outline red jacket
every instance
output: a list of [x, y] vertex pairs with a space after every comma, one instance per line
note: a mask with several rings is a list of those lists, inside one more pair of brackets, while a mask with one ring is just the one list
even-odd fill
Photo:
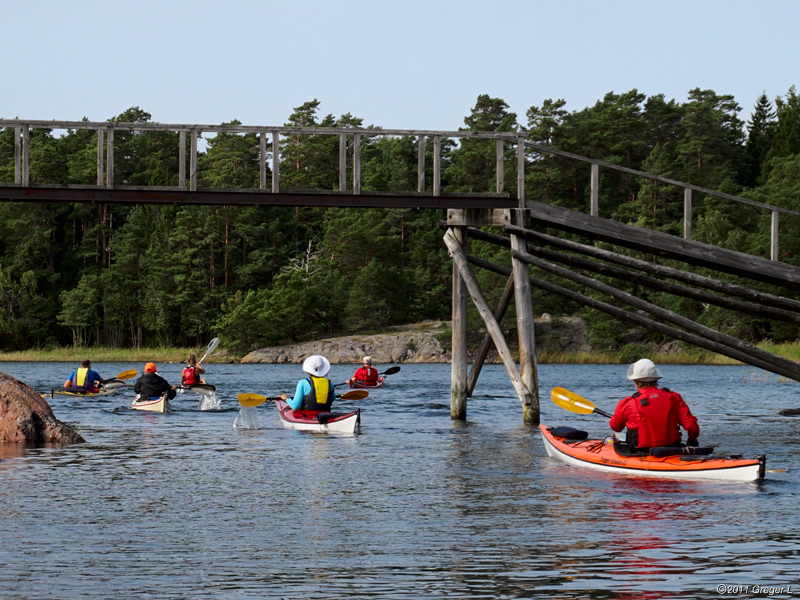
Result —
[[378, 371], [373, 367], [369, 367], [363, 366], [356, 370], [353, 378], [358, 381], [368, 383], [373, 383], [377, 382], [378, 378]]
[[638, 434], [638, 448], [646, 448], [660, 446], [673, 446], [681, 442], [680, 424], [687, 431], [688, 439], [697, 439], [699, 435], [699, 424], [680, 394], [655, 387], [644, 387], [633, 395], [620, 401], [610, 421], [610, 428], [619, 433], [626, 427], [630, 430], [636, 430]]

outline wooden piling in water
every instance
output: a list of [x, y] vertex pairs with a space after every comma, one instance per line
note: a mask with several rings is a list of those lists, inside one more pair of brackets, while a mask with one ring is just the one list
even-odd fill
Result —
[[[453, 260], [453, 316], [451, 390], [451, 419], [466, 419], [467, 397], [472, 393], [483, 363], [488, 352], [488, 339], [484, 340], [472, 371], [467, 373], [468, 354], [467, 343], [467, 292], [475, 305], [486, 326], [487, 336], [494, 344], [522, 404], [524, 423], [535, 423], [539, 422], [538, 379], [536, 369], [532, 307], [527, 263], [515, 259], [514, 273], [509, 282], [496, 312], [492, 313], [469, 266], [468, 260], [466, 228], [467, 218], [463, 211], [449, 211], [458, 215], [448, 215], [448, 222], [451, 218], [463, 226], [447, 228], [444, 239]], [[498, 324], [507, 309], [512, 293], [516, 301], [518, 335], [520, 342], [520, 371]], [[497, 218], [507, 223], [508, 213]], [[525, 240], [519, 237], [518, 242], [524, 248]]]

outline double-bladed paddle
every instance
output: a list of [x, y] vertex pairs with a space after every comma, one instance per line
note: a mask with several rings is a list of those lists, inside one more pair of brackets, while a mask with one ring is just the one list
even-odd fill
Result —
[[194, 384], [190, 386], [182, 385], [177, 389], [196, 392], [203, 395], [210, 395], [214, 393], [216, 389], [215, 385], [209, 384], [204, 384]]
[[[267, 397], [259, 394], [251, 393], [241, 393], [236, 396], [243, 407], [253, 407], [258, 406], [269, 400], [274, 401], [282, 398], [281, 396]], [[369, 393], [365, 390], [352, 390], [339, 395], [335, 395], [336, 399], [347, 400], [359, 400], [368, 397]]]
[[612, 418], [612, 415], [598, 408], [590, 401], [570, 391], [560, 387], [554, 387], [551, 393], [551, 399], [557, 405], [569, 411], [580, 414], [588, 414], [597, 413], [608, 418]]
[[[389, 368], [383, 372], [378, 374], [378, 377], [383, 376], [395, 374], [401, 370], [401, 366], [394, 366]], [[334, 385], [334, 387], [338, 387], [346, 385], [349, 383], [349, 379], [348, 381], [342, 382]]]

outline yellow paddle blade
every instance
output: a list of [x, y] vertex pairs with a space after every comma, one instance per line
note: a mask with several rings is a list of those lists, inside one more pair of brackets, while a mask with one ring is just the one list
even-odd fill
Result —
[[136, 370], [128, 370], [122, 372], [118, 374], [115, 378], [119, 380], [125, 380], [130, 379], [136, 376], [137, 372]]
[[344, 400], [359, 400], [368, 397], [369, 393], [365, 390], [353, 390], [344, 393], [337, 398]]
[[551, 393], [551, 399], [557, 405], [569, 411], [581, 414], [590, 414], [594, 412], [596, 408], [594, 404], [588, 400], [570, 391], [560, 387], [554, 387]]
[[264, 403], [268, 399], [264, 396], [259, 394], [251, 393], [239, 393], [237, 397], [241, 405], [245, 407], [253, 407], [258, 406]]

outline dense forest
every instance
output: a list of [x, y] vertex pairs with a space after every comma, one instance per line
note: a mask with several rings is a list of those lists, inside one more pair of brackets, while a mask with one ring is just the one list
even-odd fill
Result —
[[[0, 350], [65, 346], [143, 347], [203, 344], [215, 334], [234, 352], [328, 335], [379, 330], [388, 326], [450, 317], [451, 266], [438, 224], [444, 217], [442, 210], [57, 204], [2, 203], [0, 210]], [[739, 119], [741, 108], [732, 96], [694, 88], [683, 103], [637, 92], [609, 93], [592, 107], [569, 113], [564, 100], [550, 100], [528, 109], [523, 122], [502, 99], [481, 95], [465, 120], [464, 130], [524, 132], [529, 140], [554, 148], [794, 210], [800, 210], [800, 100], [793, 86], [783, 97], [759, 97], [746, 124]], [[682, 232], [683, 190], [621, 173], [602, 173], [601, 198], [603, 216], [672, 233]], [[41, 128], [30, 132], [31, 183], [87, 184], [96, 178], [96, 132], [81, 129], [60, 135]], [[178, 185], [178, 132], [117, 132], [115, 139], [115, 183], [121, 185]], [[765, 256], [769, 248], [769, 213], [711, 197], [695, 197], [694, 239]], [[207, 138], [197, 162], [199, 188], [259, 188], [259, 141], [257, 135], [220, 132]], [[335, 136], [299, 135], [281, 139], [280, 168], [282, 190], [337, 189], [338, 141]], [[408, 191], [417, 187], [417, 139], [367, 135], [362, 142], [362, 189], [366, 191]], [[526, 160], [526, 198], [587, 210], [590, 172], [587, 166], [565, 158], [531, 152]], [[494, 141], [467, 139], [442, 143], [442, 193], [493, 192], [496, 158]], [[634, 288], [630, 291], [744, 339], [795, 339], [793, 328], [729, 313], [703, 304]], [[357, 116], [320, 116], [318, 100], [297, 107], [285, 125], [347, 128], [366, 127]], [[781, 261], [797, 264], [800, 248], [799, 221], [781, 218]], [[14, 129], [0, 130], [0, 181], [14, 182]], [[560, 315], [583, 314], [580, 307], [534, 290], [534, 311]], [[590, 334], [612, 346], [622, 343], [619, 327], [608, 317], [592, 315]], [[473, 254], [508, 264], [504, 250], [474, 242]], [[135, 106], [110, 121], [147, 123], [152, 115]], [[516, 157], [509, 147], [505, 180], [508, 193], [516, 194]], [[489, 301], [505, 284], [496, 274], [480, 273]]]

